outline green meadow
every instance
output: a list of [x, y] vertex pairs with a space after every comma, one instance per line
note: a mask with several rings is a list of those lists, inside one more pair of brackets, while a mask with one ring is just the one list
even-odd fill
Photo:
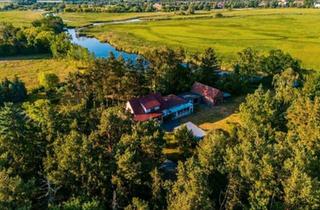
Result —
[[253, 10], [221, 11], [223, 18], [216, 18], [216, 11], [211, 13], [204, 13], [197, 16], [172, 16], [164, 20], [159, 16], [150, 21], [146, 21], [138, 23], [106, 25], [87, 29], [85, 33], [98, 37], [100, 40], [107, 41], [119, 48], [129, 51], [142, 53], [153, 48], [164, 46], [176, 48], [182, 47], [189, 53], [193, 53], [201, 51], [209, 47], [213, 47], [218, 53], [226, 66], [230, 65], [238, 52], [248, 47], [264, 52], [274, 49], [280, 49], [291, 54], [295, 57], [301, 60], [304, 67], [309, 68], [320, 69], [320, 10], [314, 9], [259, 9]]
[[13, 24], [15, 26], [28, 26], [32, 23], [31, 22], [42, 17], [43, 12], [33, 11], [19, 11], [13, 10], [15, 11], [1, 11], [0, 14], [0, 22], [4, 22]]

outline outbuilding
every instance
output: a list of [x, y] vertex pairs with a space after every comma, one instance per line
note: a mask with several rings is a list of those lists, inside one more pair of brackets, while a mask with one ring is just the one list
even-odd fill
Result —
[[223, 102], [223, 98], [224, 98], [223, 92], [216, 88], [208, 86], [198, 82], [195, 82], [192, 88], [191, 92], [194, 93], [198, 94], [202, 96], [202, 100], [207, 104], [213, 106]]
[[193, 136], [197, 139], [201, 139], [205, 137], [206, 133], [205, 131], [204, 131], [200, 128], [191, 122], [186, 122], [188, 123], [185, 123], [175, 128], [175, 130], [178, 130], [184, 127], [185, 126], [188, 130], [192, 132]]

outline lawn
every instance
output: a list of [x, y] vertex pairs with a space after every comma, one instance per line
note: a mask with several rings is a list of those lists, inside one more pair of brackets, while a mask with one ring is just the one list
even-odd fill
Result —
[[240, 123], [239, 115], [237, 112], [240, 104], [245, 101], [242, 95], [241, 97], [235, 97], [226, 101], [218, 106], [210, 107], [205, 105], [201, 105], [195, 108], [195, 112], [191, 115], [181, 120], [181, 123], [184, 123], [190, 121], [198, 126], [202, 129], [208, 132], [214, 129], [220, 129], [224, 130], [229, 131], [230, 127], [230, 123]]
[[28, 26], [32, 23], [31, 22], [42, 17], [43, 12], [29, 11], [21, 11], [15, 10], [13, 11], [0, 11], [0, 22], [5, 22], [13, 24], [15, 26]]
[[21, 57], [11, 58], [8, 60], [0, 60], [0, 81], [6, 78], [12, 79], [16, 75], [25, 82], [27, 89], [30, 90], [38, 86], [39, 85], [38, 80], [38, 76], [40, 72], [51, 72], [56, 74], [59, 76], [60, 80], [64, 80], [67, 75], [71, 72], [77, 70], [77, 64], [71, 61], [63, 60], [56, 60], [49, 57], [44, 57], [42, 54], [41, 56]]
[[106, 25], [87, 29], [85, 33], [98, 37], [100, 40], [107, 41], [121, 49], [129, 51], [142, 53], [153, 48], [161, 46], [167, 46], [175, 48], [183, 47], [189, 53], [194, 53], [203, 50], [208, 47], [213, 47], [218, 53], [223, 61], [224, 66], [230, 66], [237, 53], [245, 48], [250, 47], [265, 52], [277, 48], [281, 49], [291, 54], [302, 61], [304, 67], [309, 68], [320, 69], [320, 64], [318, 56], [320, 53], [320, 10], [314, 9], [258, 9], [255, 10], [219, 11], [223, 14], [224, 18], [214, 18], [217, 11], [190, 16], [172, 16], [160, 21], [163, 17], [153, 17], [154, 21], [147, 21], [138, 23]]

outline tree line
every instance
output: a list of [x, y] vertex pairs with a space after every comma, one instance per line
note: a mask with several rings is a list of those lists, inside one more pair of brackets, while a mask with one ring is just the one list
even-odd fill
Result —
[[[311, 8], [315, 7], [316, 0], [306, 0], [302, 1], [289, 0], [285, 3], [277, 0], [233, 0], [223, 1], [219, 0], [207, 1], [208, 0], [192, 1], [188, 0], [182, 1], [172, 1], [168, 0], [164, 1], [132, 1], [128, 2], [118, 1], [93, 1], [89, 0], [71, 1], [65, 1], [62, 3], [39, 3], [34, 0], [19, 0], [1, 7], [0, 10], [5, 11], [17, 9], [19, 10], [38, 9], [44, 9], [45, 11], [58, 12], [83, 12], [108, 13], [143, 12], [152, 12], [156, 11], [171, 12], [178, 12], [182, 13], [192, 10], [195, 11], [209, 11], [215, 9], [253, 8], [279, 8], [288, 7]], [[157, 3], [162, 6], [154, 6]], [[191, 13], [183, 13], [185, 14], [193, 14]]]

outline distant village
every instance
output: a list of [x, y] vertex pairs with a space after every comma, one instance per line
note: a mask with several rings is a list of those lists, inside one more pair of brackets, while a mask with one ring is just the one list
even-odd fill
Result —
[[[262, 0], [256, 5], [259, 7], [302, 7], [306, 6], [305, 0], [278, 0], [274, 1], [266, 0]], [[61, 3], [70, 3], [75, 4], [79, 3], [81, 4], [85, 2], [87, 3], [85, 4], [95, 4], [95, 2], [93, 1], [80, 1], [60, 0], [33, 0], [29, 2], [38, 3], [50, 3], [54, 4]], [[221, 9], [226, 8], [229, 3], [234, 1], [222, 0], [224, 1], [213, 1], [209, 3], [212, 4], [212, 8]], [[167, 2], [155, 1], [154, 5], [153, 3], [153, 8], [157, 11], [162, 11]], [[7, 3], [16, 3], [20, 1], [16, 0], [0, 0], [0, 2]], [[315, 8], [320, 8], [320, 0], [316, 0], [311, 3], [313, 3]], [[184, 2], [187, 4], [188, 2], [189, 1]], [[111, 4], [107, 2], [106, 2], [104, 3]], [[198, 1], [193, 1], [196, 2]]]

